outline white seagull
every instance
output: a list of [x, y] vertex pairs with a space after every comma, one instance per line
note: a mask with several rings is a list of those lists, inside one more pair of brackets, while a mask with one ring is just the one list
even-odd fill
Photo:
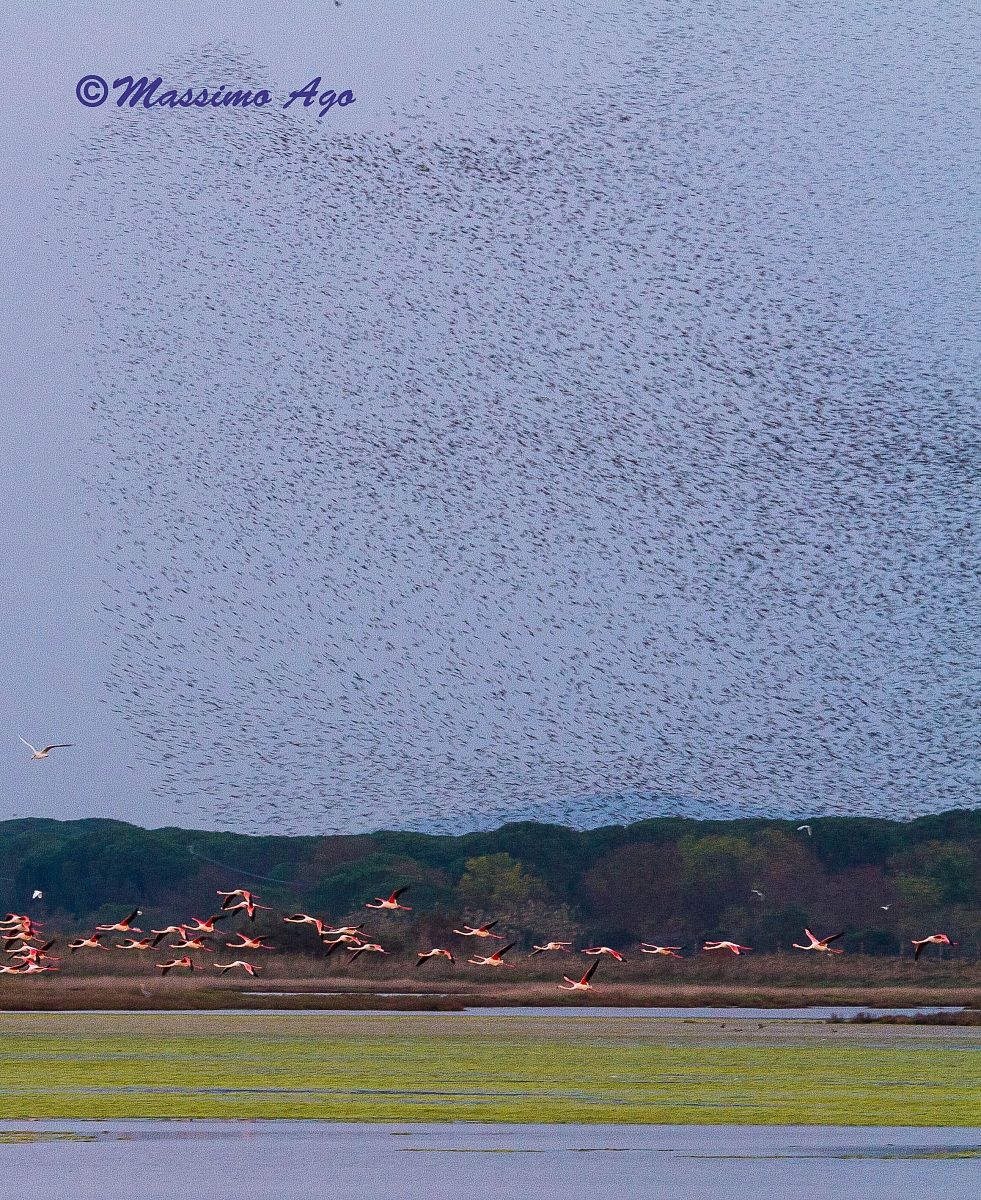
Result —
[[25, 739], [21, 737], [19, 739], [32, 751], [31, 761], [40, 761], [48, 757], [51, 751], [58, 748], [69, 748], [75, 744], [49, 744], [39, 749]]

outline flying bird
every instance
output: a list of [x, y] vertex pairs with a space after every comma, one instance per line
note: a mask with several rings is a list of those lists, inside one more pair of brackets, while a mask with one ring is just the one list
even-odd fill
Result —
[[178, 959], [170, 960], [164, 963], [159, 963], [155, 964], [157, 968], [161, 970], [162, 976], [166, 976], [170, 970], [177, 969], [185, 969], [193, 971], [195, 968], [192, 960], [188, 955]]
[[484, 938], [494, 938], [498, 940], [505, 940], [504, 936], [490, 931], [498, 924], [498, 920], [494, 920], [486, 923], [478, 927], [473, 927], [464, 923], [464, 929], [454, 929], [453, 932], [461, 936]]
[[373, 902], [365, 904], [365, 908], [383, 910], [394, 910], [411, 911], [411, 906], [405, 906], [399, 902], [399, 897], [410, 888], [406, 885], [393, 891], [388, 898], [375, 897]]
[[914, 960], [918, 960], [925, 946], [931, 944], [952, 946], [960, 944], [952, 940], [944, 933], [936, 933], [920, 939], [912, 939], [912, 943], [915, 947]]
[[542, 953], [560, 951], [568, 952], [572, 942], [549, 941], [542, 945], [534, 945], [533, 950], [529, 956], [532, 957]]
[[434, 948], [427, 952], [418, 952], [417, 956], [418, 960], [416, 965], [417, 969], [422, 966], [424, 962], [436, 957], [442, 957], [452, 964], [456, 963], [452, 953], [448, 950], [440, 948]]
[[50, 744], [38, 749], [21, 736], [20, 739], [32, 752], [31, 757], [31, 761], [39, 761], [47, 758], [54, 749], [61, 748], [69, 748], [75, 744]]
[[142, 914], [142, 910], [137, 908], [121, 921], [113, 924], [101, 924], [96, 926], [97, 931], [107, 932], [138, 933], [143, 931], [132, 925], [136, 918]]
[[366, 952], [373, 953], [387, 953], [380, 944], [374, 943], [366, 943], [356, 947], [350, 955], [348, 960], [348, 964], [352, 963], [361, 954]]
[[106, 950], [110, 948], [102, 945], [101, 942], [103, 935], [99, 933], [95, 933], [86, 938], [81, 938], [67, 942], [69, 949], [73, 954], [77, 949], [88, 948], [96, 948]]
[[599, 964], [598, 958], [590, 966], [584, 974], [579, 980], [574, 980], [567, 976], [563, 976], [565, 983], [558, 985], [559, 989], [571, 991], [580, 990], [592, 990], [591, 979], [595, 972]]
[[673, 957], [678, 959], [683, 957], [677, 952], [681, 950], [681, 946], [666, 946], [657, 944], [645, 943], [641, 943], [641, 952], [647, 954]]
[[213, 965], [218, 969], [220, 974], [223, 975], [231, 970], [240, 969], [250, 976], [254, 976], [262, 968], [244, 960], [236, 960], [228, 964], [224, 964], [214, 963]]
[[469, 958], [468, 963], [476, 965], [485, 965], [493, 967], [512, 967], [516, 964], [506, 963], [503, 960], [503, 956], [513, 947], [515, 943], [511, 943], [499, 949], [489, 956], [482, 956], [476, 955]]
[[274, 951], [274, 947], [266, 943], [262, 937], [250, 937], [239, 930], [235, 935], [241, 940], [238, 943], [230, 942], [225, 943], [226, 947], [234, 949], [261, 949], [269, 951]]
[[752, 950], [752, 948], [747, 946], [743, 946], [728, 940], [704, 942], [702, 949], [707, 952], [728, 951], [737, 956], [741, 954]]
[[793, 943], [794, 948], [809, 951], [825, 952], [835, 954], [843, 953], [842, 949], [831, 946], [830, 943], [842, 937], [844, 931], [833, 934], [823, 938], [819, 938], [805, 927], [804, 933], [809, 940], [807, 945]]

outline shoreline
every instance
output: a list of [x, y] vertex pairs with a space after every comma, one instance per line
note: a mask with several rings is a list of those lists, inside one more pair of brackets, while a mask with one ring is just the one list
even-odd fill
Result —
[[387, 980], [359, 986], [343, 981], [284, 977], [260, 982], [197, 985], [193, 980], [160, 981], [129, 976], [63, 980], [40, 979], [6, 980], [0, 988], [0, 1012], [145, 1011], [217, 1010], [221, 1009], [323, 1011], [346, 1010], [449, 1013], [486, 1008], [548, 1008], [558, 1014], [584, 1008], [725, 1008], [784, 1009], [844, 1007], [905, 1009], [928, 1008], [981, 1009], [981, 986], [912, 986], [903, 984], [838, 986], [712, 985], [611, 985], [570, 999], [543, 985], [486, 986], [432, 981], [428, 988], [413, 980]]

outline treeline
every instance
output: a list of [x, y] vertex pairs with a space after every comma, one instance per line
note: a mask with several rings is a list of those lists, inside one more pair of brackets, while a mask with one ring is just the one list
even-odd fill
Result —
[[[458, 921], [498, 918], [524, 939], [567, 936], [615, 945], [646, 939], [690, 946], [704, 937], [731, 937], [760, 950], [786, 950], [806, 925], [820, 934], [845, 929], [844, 948], [874, 954], [908, 953], [910, 938], [943, 929], [972, 957], [981, 951], [981, 810], [959, 810], [906, 822], [864, 818], [816, 817], [804, 831], [790, 821], [756, 819], [712, 821], [667, 817], [584, 831], [526, 821], [460, 837], [388, 831], [356, 836], [276, 837], [165, 828], [151, 831], [117, 821], [25, 819], [0, 823], [0, 908], [37, 915], [55, 927], [84, 928], [139, 905], [154, 920], [214, 912], [216, 887], [249, 886], [277, 910], [300, 909], [336, 920], [364, 912], [363, 902], [407, 883], [413, 935], [439, 937]], [[44, 892], [43, 901], [29, 900], [35, 888]]]

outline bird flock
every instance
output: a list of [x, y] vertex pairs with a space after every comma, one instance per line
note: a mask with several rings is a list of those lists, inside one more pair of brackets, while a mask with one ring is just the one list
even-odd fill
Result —
[[[208, 917], [170, 924], [146, 932], [136, 925], [143, 912], [137, 907], [118, 921], [98, 924], [90, 935], [68, 940], [68, 952], [114, 950], [145, 953], [166, 950], [178, 951], [182, 954], [154, 964], [163, 977], [176, 970], [193, 972], [207, 966], [193, 955], [212, 955], [218, 951], [213, 942], [226, 935], [237, 939], [222, 944], [230, 952], [276, 951], [267, 937], [248, 932], [250, 925], [231, 934], [217, 925], [240, 913], [251, 924], [259, 911], [273, 911], [249, 888], [218, 889], [220, 911]], [[0, 972], [22, 976], [59, 971], [60, 958], [50, 953], [57, 939], [44, 940], [43, 926], [27, 914], [8, 913], [0, 923], [0, 932], [7, 961], [0, 968]], [[364, 923], [333, 926], [325, 918], [298, 912], [281, 915], [284, 924], [309, 926], [329, 956], [341, 947], [350, 965], [363, 956], [390, 953], [366, 931]], [[514, 968], [516, 963], [504, 960], [518, 942], [497, 931], [498, 919], [475, 925], [465, 923], [452, 931], [455, 936], [484, 943], [494, 941], [507, 943], [486, 954], [473, 953], [465, 960], [468, 965], [492, 968]], [[563, 974], [560, 990], [592, 991], [592, 980], [602, 956], [622, 964], [626, 954], [612, 946], [600, 945], [582, 948], [581, 953], [596, 958], [578, 979]], [[399, 899], [409, 890], [407, 884], [364, 904], [366, 909], [394, 914], [413, 911]], [[795, 949], [839, 955], [843, 951], [831, 944], [844, 935], [841, 931], [821, 938], [806, 928], [807, 944], [794, 943]], [[264, 966], [247, 958], [232, 957], [231, 962], [212, 961], [211, 966], [219, 975], [238, 970], [253, 978]], [[703, 941], [701, 952], [741, 955], [753, 949], [726, 939]], [[458, 960], [451, 949], [433, 947], [416, 953], [416, 968], [439, 958], [454, 966]], [[572, 953], [571, 941], [549, 940], [533, 946], [528, 958], [548, 953]], [[946, 933], [935, 933], [913, 941], [915, 961], [927, 945], [956, 946]], [[681, 959], [681, 947], [641, 942], [640, 953]], [[131, 936], [106, 944], [109, 934]]]
[[[385, 127], [357, 132], [279, 111], [147, 115], [107, 108], [76, 157], [63, 205], [77, 278], [71, 316], [91, 411], [86, 511], [103, 560], [107, 691], [158, 791], [190, 817], [255, 832], [343, 832], [390, 826], [458, 832], [524, 818], [593, 826], [656, 815], [913, 814], [971, 804], [969, 718], [960, 646], [971, 604], [964, 545], [972, 455], [962, 419], [975, 398], [970, 372], [910, 289], [880, 285], [890, 239], [864, 228], [878, 172], [900, 170], [901, 150], [863, 126], [843, 129], [821, 49], [786, 16], [765, 23], [752, 4], [705, 12], [631, 0], [620, 6], [533, 2], [442, 85], [420, 77], [418, 97]], [[535, 21], [568, 46], [579, 21], [597, 55], [588, 73], [563, 76], [553, 104], [536, 85]], [[260, 84], [264, 70], [250, 51], [221, 44], [158, 68], [176, 78]], [[901, 102], [913, 135], [930, 114], [871, 55], [853, 66], [879, 112]], [[891, 210], [918, 229], [932, 182], [916, 177]], [[877, 8], [841, 18], [861, 44], [888, 16]], [[521, 105], [497, 84], [509, 58], [508, 78], [524, 78]], [[827, 169], [832, 132], [850, 150]], [[773, 61], [798, 63], [797, 76], [773, 76]], [[931, 226], [909, 262], [929, 259]]]

